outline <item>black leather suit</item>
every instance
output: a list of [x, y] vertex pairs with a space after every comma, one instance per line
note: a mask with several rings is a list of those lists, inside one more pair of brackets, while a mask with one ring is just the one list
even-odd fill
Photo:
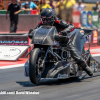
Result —
[[[77, 63], [78, 64], [83, 68], [83, 69], [87, 66], [85, 62], [81, 56], [77, 51], [74, 45], [72, 47], [71, 41], [69, 44], [68, 42], [68, 47], [70, 51], [72, 57]], [[70, 24], [69, 25], [66, 21], [60, 20], [55, 20], [54, 24], [53, 24], [56, 28], [58, 32], [60, 32], [67, 33], [68, 29], [69, 27], [69, 29], [73, 29], [74, 27], [74, 25]], [[42, 24], [42, 22], [40, 22], [37, 27], [37, 28], [41, 26]], [[70, 40], [69, 39], [69, 41], [70, 41]]]

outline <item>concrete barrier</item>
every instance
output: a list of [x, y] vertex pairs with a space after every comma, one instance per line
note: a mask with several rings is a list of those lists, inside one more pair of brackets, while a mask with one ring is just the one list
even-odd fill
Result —
[[[17, 31], [28, 31], [29, 29], [34, 28], [36, 27], [39, 21], [39, 15], [27, 15], [21, 14], [23, 15], [19, 15], [18, 27]], [[10, 19], [9, 16], [7, 20], [5, 19], [5, 15], [0, 15], [0, 32], [5, 32], [10, 30]]]

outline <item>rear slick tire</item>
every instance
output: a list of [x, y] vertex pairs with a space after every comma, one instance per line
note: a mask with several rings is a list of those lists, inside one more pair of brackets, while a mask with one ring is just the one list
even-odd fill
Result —
[[39, 56], [39, 55], [41, 52], [39, 48], [35, 48], [31, 53], [29, 63], [29, 75], [30, 81], [34, 84], [38, 84], [40, 82], [41, 76], [39, 78], [38, 74], [37, 70], [38, 72], [37, 68], [38, 70], [37, 66], [38, 67], [36, 64], [38, 60]]

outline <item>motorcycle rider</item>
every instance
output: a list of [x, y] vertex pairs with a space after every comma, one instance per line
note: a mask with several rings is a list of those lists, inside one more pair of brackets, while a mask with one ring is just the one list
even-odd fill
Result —
[[[55, 26], [57, 30], [60, 34], [60, 35], [65, 36], [69, 33], [69, 30], [74, 29], [74, 25], [70, 24], [69, 25], [66, 21], [58, 19], [56, 15], [56, 11], [55, 13], [54, 9], [50, 8], [45, 8], [47, 9], [43, 9], [40, 14], [41, 16], [41, 22], [39, 22], [38, 26], [36, 28], [40, 27], [42, 25], [51, 25]], [[94, 75], [93, 74], [93, 73], [90, 68], [86, 63], [79, 53], [77, 51], [74, 45], [73, 47], [71, 42], [69, 43], [68, 43], [68, 47], [70, 51], [72, 57], [83, 70], [90, 76]], [[34, 32], [31, 32], [35, 29], [32, 30], [32, 28], [29, 32], [29, 34], [34, 34]], [[71, 40], [69, 39], [67, 42], [69, 42]], [[66, 42], [64, 41], [63, 41], [61, 42]]]

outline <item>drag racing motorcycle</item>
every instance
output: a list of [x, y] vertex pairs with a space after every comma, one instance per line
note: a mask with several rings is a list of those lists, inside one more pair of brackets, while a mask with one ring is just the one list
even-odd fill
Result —
[[86, 43], [87, 39], [87, 34], [86, 34], [80, 29], [74, 29], [73, 31], [69, 30], [70, 32], [71, 33], [66, 36], [62, 36], [62, 39], [59, 35], [59, 34], [54, 26], [49, 26], [43, 25], [31, 32], [35, 34], [31, 34], [30, 32], [29, 36], [32, 40], [32, 44], [34, 44], [34, 48], [27, 54], [31, 54], [30, 55], [28, 66], [25, 66], [25, 75], [29, 77], [31, 82], [34, 84], [38, 84], [39, 83], [41, 78], [51, 78], [64, 79], [72, 77], [80, 77], [82, 74], [82, 70], [77, 64], [73, 58], [71, 56], [70, 52], [67, 47], [67, 44], [63, 42], [63, 43], [60, 41], [66, 41], [67, 37], [71, 39], [72, 45], [75, 45], [79, 54], [86, 60], [88, 65], [90, 65], [90, 60], [89, 60], [91, 55], [89, 50], [85, 51], [84, 48], [84, 44]]

